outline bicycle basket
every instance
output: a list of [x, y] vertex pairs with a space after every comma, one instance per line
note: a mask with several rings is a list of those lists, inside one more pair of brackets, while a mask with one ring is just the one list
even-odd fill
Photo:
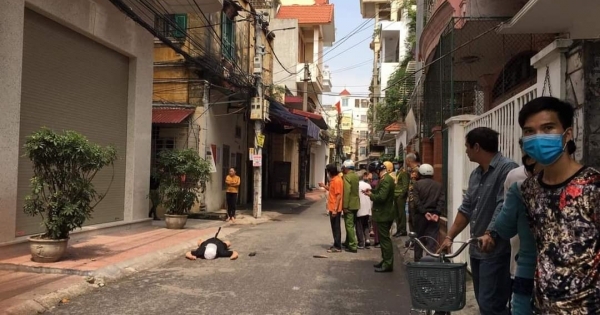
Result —
[[451, 312], [460, 310], [464, 308], [466, 303], [466, 264], [452, 263], [428, 262], [412, 262], [407, 265], [407, 271], [413, 307], [419, 309]]

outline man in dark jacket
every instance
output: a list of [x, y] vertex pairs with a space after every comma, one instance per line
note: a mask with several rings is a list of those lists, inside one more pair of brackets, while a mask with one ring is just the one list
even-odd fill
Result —
[[[445, 195], [441, 184], [433, 180], [434, 168], [429, 164], [421, 164], [418, 169], [418, 180], [414, 183], [412, 192], [411, 205], [415, 210], [413, 223], [419, 240], [432, 252], [437, 251], [437, 240], [439, 232], [439, 217], [444, 206], [445, 200]], [[423, 250], [418, 246], [414, 246], [414, 262], [419, 261], [423, 255]]]

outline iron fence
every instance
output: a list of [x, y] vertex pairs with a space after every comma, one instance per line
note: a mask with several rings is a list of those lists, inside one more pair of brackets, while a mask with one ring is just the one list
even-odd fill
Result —
[[530, 64], [530, 58], [554, 39], [551, 34], [515, 34], [505, 35], [496, 33], [497, 27], [507, 19], [501, 18], [463, 18], [452, 19], [440, 37], [436, 49], [428, 59], [420, 98], [422, 102], [420, 110], [420, 129], [422, 137], [430, 137], [434, 126], [444, 126], [444, 122], [452, 116], [468, 114], [480, 115], [536, 83], [536, 72]]

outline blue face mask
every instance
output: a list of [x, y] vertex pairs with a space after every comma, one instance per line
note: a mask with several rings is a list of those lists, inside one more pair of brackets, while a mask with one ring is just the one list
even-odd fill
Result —
[[523, 148], [525, 153], [542, 165], [546, 166], [554, 164], [562, 155], [567, 144], [563, 145], [563, 134], [539, 134], [523, 137]]

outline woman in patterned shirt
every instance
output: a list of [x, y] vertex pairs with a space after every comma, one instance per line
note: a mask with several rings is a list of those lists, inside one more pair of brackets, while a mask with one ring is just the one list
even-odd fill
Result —
[[552, 97], [540, 97], [526, 104], [519, 114], [519, 123], [523, 132], [523, 143], [525, 152], [544, 166], [544, 170], [537, 176], [527, 179], [520, 188], [530, 217], [530, 225], [535, 239], [538, 256], [535, 277], [534, 302], [534, 313], [539, 314], [567, 314], [571, 315], [600, 314], [600, 213], [600, 173], [592, 168], [581, 165], [569, 156], [576, 150], [573, 140], [573, 124], [574, 110], [571, 105]]

